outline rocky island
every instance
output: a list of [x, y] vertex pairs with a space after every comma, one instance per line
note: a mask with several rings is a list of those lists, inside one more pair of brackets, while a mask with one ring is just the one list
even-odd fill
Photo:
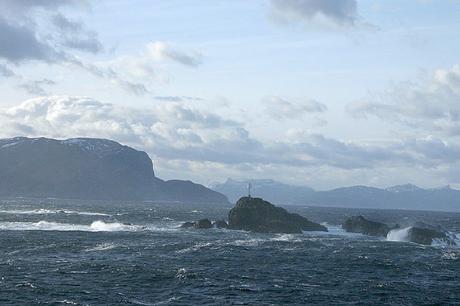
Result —
[[[274, 205], [260, 198], [242, 197], [237, 201], [236, 206], [229, 211], [228, 216], [228, 229], [237, 230], [243, 230], [262, 233], [302, 233], [302, 231], [323, 231], [327, 232], [327, 228], [320, 224], [311, 221], [306, 218], [294, 213], [290, 213], [283, 208], [274, 206]], [[210, 222], [205, 222], [210, 226], [202, 227], [203, 219], [195, 222], [187, 222], [182, 225], [183, 228], [211, 228]], [[225, 221], [216, 221], [214, 227], [226, 228]]]
[[366, 219], [362, 216], [352, 216], [345, 221], [342, 225], [342, 227], [345, 231], [355, 233], [359, 233], [367, 235], [376, 236], [381, 236], [386, 237], [390, 230], [389, 226], [383, 223], [372, 221]]

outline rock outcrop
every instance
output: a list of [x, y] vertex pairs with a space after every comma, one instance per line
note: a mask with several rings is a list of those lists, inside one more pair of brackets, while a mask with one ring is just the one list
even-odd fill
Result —
[[194, 223], [194, 228], [199, 229], [208, 229], [212, 227], [212, 224], [210, 220], [208, 219], [200, 219]]
[[438, 239], [445, 242], [449, 244], [455, 244], [454, 242], [450, 240], [446, 234], [446, 233], [436, 230], [428, 228], [416, 227], [411, 227], [408, 231], [408, 235], [407, 237], [408, 241], [420, 244], [426, 245], [430, 245], [433, 243], [434, 239]]
[[366, 234], [364, 235], [379, 236], [386, 237], [390, 230], [389, 226], [383, 223], [368, 220], [362, 216], [352, 216], [346, 220], [342, 225], [343, 229], [348, 232]]
[[454, 239], [450, 236], [448, 232], [438, 227], [419, 222], [415, 223], [414, 226], [403, 228], [398, 228], [400, 226], [390, 227], [386, 224], [365, 219], [363, 216], [354, 216], [347, 219], [341, 226], [348, 232], [359, 233], [367, 235], [384, 237], [392, 241], [402, 241], [411, 242], [424, 245], [431, 245], [436, 239], [450, 245], [456, 245]]
[[327, 228], [317, 223], [311, 221], [297, 214], [289, 213], [283, 208], [274, 206], [274, 205], [260, 198], [242, 197], [244, 198], [239, 199], [235, 207], [230, 210], [228, 214], [229, 226], [230, 229], [251, 231], [265, 233], [300, 233], [303, 231], [327, 231]]

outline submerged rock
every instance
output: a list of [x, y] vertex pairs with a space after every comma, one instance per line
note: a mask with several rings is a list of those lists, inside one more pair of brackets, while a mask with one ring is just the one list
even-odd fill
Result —
[[217, 228], [221, 228], [219, 229], [226, 228], [224, 229], [228, 228], [228, 225], [226, 221], [222, 220], [219, 220], [215, 221], [212, 225], [212, 227]]
[[386, 237], [390, 230], [389, 226], [383, 223], [372, 221], [366, 219], [362, 216], [352, 216], [346, 220], [342, 225], [342, 227], [345, 231], [355, 233], [359, 233], [367, 235], [376, 236], [381, 236]]
[[270, 203], [260, 198], [242, 197], [244, 198], [239, 199], [235, 207], [230, 210], [228, 216], [229, 223], [228, 225], [230, 229], [243, 230], [266, 233], [300, 233], [303, 231], [327, 231], [327, 228], [317, 223], [311, 221], [297, 214], [290, 213], [281, 207], [277, 207]]
[[200, 219], [194, 223], [194, 227], [197, 229], [208, 229], [212, 227], [212, 224], [210, 220], [208, 219]]

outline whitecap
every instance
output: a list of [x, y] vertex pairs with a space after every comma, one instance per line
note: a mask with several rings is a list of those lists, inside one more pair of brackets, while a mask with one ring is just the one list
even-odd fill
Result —
[[45, 221], [33, 222], [0, 222], [0, 230], [32, 231], [76, 231], [99, 232], [124, 231], [133, 231], [142, 230], [144, 227], [133, 225], [127, 225], [120, 223], [115, 222], [113, 223], [107, 223], [103, 221], [98, 220], [89, 225], [77, 224], [62, 223]]
[[207, 243], [203, 242], [200, 242], [190, 247], [186, 248], [176, 251], [176, 253], [185, 253], [197, 251], [201, 249], [202, 248], [208, 247], [212, 245], [212, 243], [208, 242]]
[[55, 209], [34, 209], [32, 210], [0, 210], [0, 213], [7, 214], [32, 214], [30, 215], [36, 214], [40, 215], [47, 214], [71, 214], [77, 215], [98, 216], [111, 216], [111, 215], [103, 213], [96, 212], [78, 211], [73, 210]]
[[102, 244], [97, 244], [97, 245], [91, 248], [89, 248], [85, 250], [86, 252], [101, 251], [105, 251], [113, 249], [119, 246], [113, 243], [100, 243]]
[[301, 240], [298, 235], [290, 234], [280, 234], [270, 239], [271, 241], [288, 242], [300, 242]]
[[409, 237], [409, 231], [411, 227], [405, 227], [407, 228], [389, 230], [391, 231], [389, 232], [388, 233], [386, 239], [388, 241], [399, 241], [403, 242], [408, 241]]
[[266, 241], [267, 240], [252, 238], [254, 239], [244, 239], [236, 240], [232, 242], [229, 243], [229, 245], [238, 246], [253, 247], [257, 246], [262, 243]]

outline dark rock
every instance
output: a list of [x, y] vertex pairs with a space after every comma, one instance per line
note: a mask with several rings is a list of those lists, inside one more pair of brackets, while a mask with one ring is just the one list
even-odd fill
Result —
[[362, 216], [352, 216], [345, 221], [342, 225], [343, 229], [348, 232], [359, 233], [374, 236], [381, 236], [386, 237], [390, 230], [389, 226], [383, 223], [372, 221], [366, 219]]
[[208, 229], [212, 227], [212, 224], [210, 220], [208, 219], [203, 219], [199, 220], [194, 223], [194, 227], [197, 229]]
[[186, 222], [182, 224], [181, 227], [182, 228], [192, 228], [196, 225], [195, 224], [194, 222]]
[[439, 239], [443, 241], [448, 241], [448, 238], [446, 234], [440, 231], [428, 228], [416, 227], [411, 227], [408, 231], [408, 241], [420, 244], [427, 245], [431, 245], [434, 239]]
[[226, 228], [224, 229], [228, 228], [228, 225], [226, 221], [222, 220], [218, 220], [214, 222], [212, 226], [215, 228], [221, 228], [219, 229]]
[[413, 225], [415, 226], [410, 227], [407, 233], [407, 240], [416, 243], [426, 245], [431, 245], [435, 239], [443, 242], [449, 245], [456, 245], [454, 238], [450, 236], [448, 232], [444, 230], [439, 226], [434, 226], [423, 223], [418, 222]]
[[235, 207], [230, 210], [228, 215], [229, 225], [229, 229], [243, 230], [267, 233], [300, 233], [303, 231], [327, 231], [327, 228], [319, 224], [313, 222], [297, 214], [293, 214], [280, 207], [277, 207], [266, 201], [260, 198], [242, 197], [244, 198], [239, 199]]

